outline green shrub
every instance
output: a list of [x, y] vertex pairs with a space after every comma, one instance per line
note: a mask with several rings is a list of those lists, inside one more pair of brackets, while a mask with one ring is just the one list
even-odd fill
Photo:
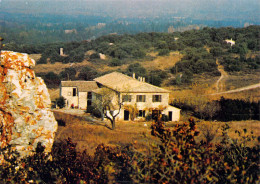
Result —
[[109, 66], [121, 66], [123, 63], [120, 59], [114, 58], [113, 58], [109, 64]]
[[160, 49], [158, 55], [161, 56], [168, 56], [170, 54], [170, 50], [168, 49]]
[[65, 98], [62, 96], [56, 99], [56, 103], [59, 108], [64, 108], [65, 106]]

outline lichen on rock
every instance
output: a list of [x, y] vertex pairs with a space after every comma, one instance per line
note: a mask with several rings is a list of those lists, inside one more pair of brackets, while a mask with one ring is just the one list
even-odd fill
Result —
[[[54, 141], [55, 132], [57, 131], [57, 123], [52, 112], [51, 113], [50, 107], [51, 103], [47, 88], [44, 82], [41, 78], [35, 76], [35, 74], [32, 68], [35, 64], [34, 60], [29, 58], [27, 54], [18, 53], [10, 51], [1, 51], [0, 82], [0, 147], [4, 148], [8, 145], [10, 145], [19, 152], [22, 157], [31, 155], [40, 141], [45, 148], [45, 152], [50, 152]], [[0, 155], [0, 165], [3, 160], [1, 160], [1, 152]]]

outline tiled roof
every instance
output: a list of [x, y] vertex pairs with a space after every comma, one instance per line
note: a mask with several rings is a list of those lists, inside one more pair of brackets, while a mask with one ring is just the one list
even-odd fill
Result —
[[169, 91], [159, 87], [149, 84], [145, 82], [141, 82], [136, 79], [133, 78], [118, 72], [113, 72], [100, 77], [94, 79], [94, 81], [95, 81], [103, 85], [116, 91], [122, 92], [145, 93], [169, 93]]
[[97, 83], [94, 81], [61, 81], [61, 87], [77, 87], [80, 93], [81, 92], [85, 92], [92, 91], [98, 88]]

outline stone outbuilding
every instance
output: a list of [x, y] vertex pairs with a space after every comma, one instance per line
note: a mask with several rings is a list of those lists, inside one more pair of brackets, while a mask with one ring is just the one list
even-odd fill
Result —
[[94, 81], [61, 81], [60, 88], [60, 96], [62, 96], [66, 99], [65, 100], [66, 107], [71, 108], [71, 107], [76, 108], [83, 109], [87, 109], [87, 107], [92, 105], [92, 91], [98, 88], [97, 83]]

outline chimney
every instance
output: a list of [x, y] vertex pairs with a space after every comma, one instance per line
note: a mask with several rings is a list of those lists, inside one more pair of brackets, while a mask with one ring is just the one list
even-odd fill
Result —
[[143, 77], [140, 77], [140, 81], [142, 82], [143, 81]]
[[133, 77], [135, 80], [135, 73], [133, 73]]
[[145, 82], [145, 77], [143, 77], [143, 82]]

